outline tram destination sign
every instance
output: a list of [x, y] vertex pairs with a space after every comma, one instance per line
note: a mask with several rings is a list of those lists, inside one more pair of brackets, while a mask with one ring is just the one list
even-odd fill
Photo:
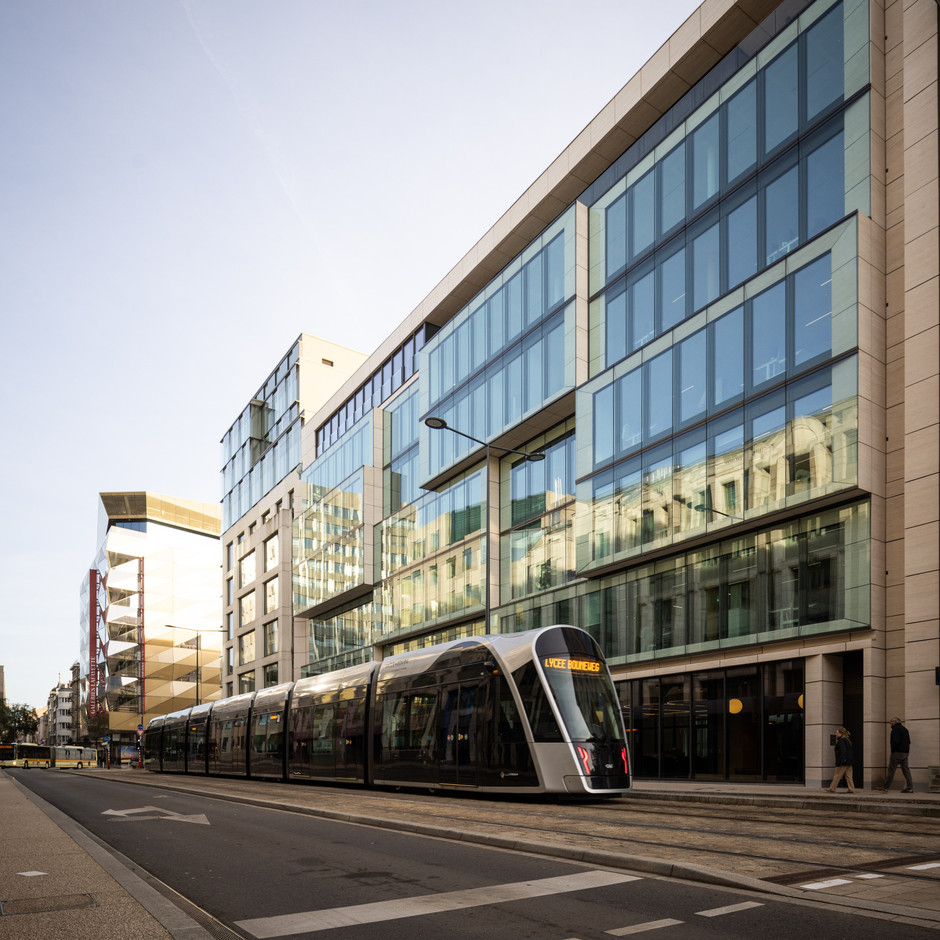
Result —
[[596, 674], [601, 672], [601, 664], [598, 660], [582, 658], [559, 656], [545, 656], [542, 663], [546, 669], [550, 669], [569, 672]]

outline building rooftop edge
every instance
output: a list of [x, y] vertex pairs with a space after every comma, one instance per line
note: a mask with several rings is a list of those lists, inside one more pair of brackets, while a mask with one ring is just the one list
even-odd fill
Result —
[[392, 352], [400, 342], [426, 322], [440, 327], [455, 315], [535, 237], [628, 149], [650, 126], [732, 49], [749, 35], [781, 4], [781, 0], [704, 0], [615, 95], [450, 270], [427, 295], [309, 420], [319, 427]]

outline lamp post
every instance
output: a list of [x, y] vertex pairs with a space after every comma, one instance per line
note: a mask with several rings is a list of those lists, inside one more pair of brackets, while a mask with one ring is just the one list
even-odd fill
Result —
[[450, 426], [443, 418], [434, 415], [424, 418], [424, 425], [433, 430], [448, 430], [485, 448], [486, 458], [486, 504], [487, 508], [486, 525], [486, 558], [484, 571], [485, 581], [485, 630], [489, 633], [491, 610], [491, 553], [492, 543], [491, 534], [495, 527], [498, 531], [498, 524], [494, 526], [490, 512], [498, 512], [498, 501], [491, 500], [491, 451], [496, 450], [504, 453], [521, 455], [526, 461], [537, 462], [545, 459], [545, 454], [540, 451], [524, 451], [490, 444], [456, 428]]

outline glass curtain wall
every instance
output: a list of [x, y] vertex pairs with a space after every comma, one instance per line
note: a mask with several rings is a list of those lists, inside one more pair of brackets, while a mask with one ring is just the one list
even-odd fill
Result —
[[298, 377], [300, 346], [295, 344], [226, 433], [222, 439], [223, 532], [229, 527], [300, 463], [300, 430], [298, 404]]
[[803, 704], [804, 666], [801, 658], [740, 667], [626, 681], [617, 684], [631, 746], [635, 775], [647, 778], [787, 782], [803, 782], [804, 718]]
[[648, 143], [638, 144], [623, 156], [630, 168], [590, 204], [590, 371], [598, 374], [799, 247], [854, 210], [868, 212], [870, 160], [862, 148], [868, 121], [867, 6], [820, 2], [812, 5], [652, 149]]
[[293, 523], [293, 603], [295, 612], [299, 612], [350, 589], [371, 581], [372, 572], [365, 571], [365, 530], [364, 526], [365, 474], [364, 467], [372, 465], [373, 426], [370, 412], [344, 440], [304, 470], [301, 484], [302, 498], [300, 510]]
[[660, 559], [593, 581], [582, 598], [581, 623], [598, 640], [608, 660], [616, 664], [684, 654], [862, 626], [870, 626], [870, 527], [868, 503], [855, 503], [738, 536], [729, 535], [717, 543], [675, 556]]
[[579, 455], [579, 534], [578, 571], [584, 571], [752, 517], [857, 485], [858, 403], [857, 399], [856, 226], [852, 219], [764, 275], [759, 288], [729, 295], [720, 306], [694, 318], [670, 346], [634, 355], [578, 392], [578, 413], [586, 433]]
[[428, 493], [385, 520], [380, 527], [382, 600], [388, 635], [430, 627], [440, 620], [462, 614], [476, 615], [482, 626], [485, 606], [486, 555], [484, 469], [479, 467], [460, 477], [440, 492]]
[[508, 493], [508, 501], [504, 496], [501, 508], [501, 600], [512, 600], [564, 586], [575, 578], [574, 495], [575, 435], [572, 427], [565, 435], [545, 445], [534, 442], [529, 446], [545, 454], [545, 459], [537, 462], [522, 460], [503, 462], [502, 494]]
[[[452, 427], [482, 441], [490, 441], [575, 385], [574, 308], [570, 301], [574, 294], [574, 209], [569, 209], [526, 249], [466, 307], [428, 342], [421, 355], [421, 416], [432, 414], [445, 420]], [[421, 427], [422, 478], [427, 479], [446, 469], [480, 446], [458, 435], [431, 433]]]

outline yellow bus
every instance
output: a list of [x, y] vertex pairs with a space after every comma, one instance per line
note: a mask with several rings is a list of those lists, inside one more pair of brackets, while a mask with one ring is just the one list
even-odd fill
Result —
[[60, 768], [72, 768], [95, 767], [97, 763], [97, 750], [92, 747], [68, 746], [57, 746], [53, 748], [53, 766]]
[[53, 760], [52, 750], [49, 746], [20, 742], [0, 744], [0, 767], [21, 767], [25, 768], [36, 767], [51, 767]]

